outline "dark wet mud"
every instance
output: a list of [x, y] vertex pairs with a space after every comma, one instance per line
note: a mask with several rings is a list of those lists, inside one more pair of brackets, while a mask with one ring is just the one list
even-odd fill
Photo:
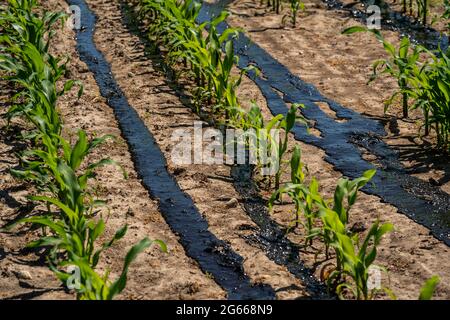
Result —
[[302, 281], [308, 294], [315, 299], [329, 299], [333, 298], [327, 291], [326, 286], [315, 278], [313, 271], [304, 265], [301, 260], [301, 256], [300, 247], [286, 238], [287, 230], [278, 224], [271, 218], [266, 205], [266, 201], [260, 197], [252, 178], [253, 168], [249, 165], [237, 165], [232, 168], [232, 175], [234, 182], [234, 186], [241, 196], [246, 212], [259, 229], [257, 234], [253, 234], [246, 239], [248, 243], [255, 245], [264, 251], [269, 259], [280, 265], [285, 266], [291, 273]]
[[[249, 39], [246, 35], [241, 33], [239, 37], [235, 42], [235, 50], [239, 58], [239, 67], [244, 68], [251, 64], [259, 68], [262, 73], [258, 76], [252, 73], [251, 77], [258, 86], [266, 99], [272, 114], [286, 114], [290, 103], [302, 103], [306, 107], [301, 111], [305, 117], [315, 123], [315, 128], [321, 132], [321, 136], [317, 137], [309, 134], [304, 126], [299, 124], [294, 127], [293, 132], [297, 140], [317, 146], [326, 152], [325, 160], [333, 165], [335, 169], [350, 178], [356, 178], [362, 175], [365, 171], [376, 167], [378, 171], [371, 183], [363, 188], [366, 193], [378, 196], [385, 202], [397, 207], [399, 211], [429, 229], [431, 234], [450, 246], [450, 195], [442, 191], [429, 183], [410, 175], [399, 161], [398, 153], [381, 140], [386, 134], [382, 123], [351, 110], [325, 97], [312, 85], [305, 82], [291, 72], [263, 49]], [[214, 4], [204, 3], [199, 20], [204, 21], [216, 15], [233, 0], [223, 0]], [[315, 104], [319, 102], [326, 103], [336, 112], [337, 119], [331, 118]], [[376, 164], [363, 159], [362, 152], [367, 152], [377, 156], [378, 160]], [[225, 22], [219, 26], [219, 30], [223, 30], [229, 26]]]
[[368, 14], [366, 11], [370, 5], [377, 5], [381, 10], [381, 25], [382, 29], [399, 32], [401, 36], [408, 36], [412, 42], [423, 45], [429, 49], [435, 49], [439, 46], [445, 51], [449, 45], [449, 40], [447, 36], [442, 34], [438, 31], [431, 27], [422, 25], [420, 22], [413, 19], [412, 18], [394, 10], [383, 0], [362, 0], [358, 1], [364, 6], [365, 10], [361, 10], [354, 8], [354, 4], [359, 4], [356, 2], [352, 5], [345, 5], [338, 0], [321, 0], [331, 9], [335, 9], [348, 12], [354, 18], [366, 24], [367, 20], [372, 14]]
[[154, 138], [136, 112], [129, 104], [124, 94], [119, 87], [112, 74], [110, 66], [102, 54], [96, 47], [93, 40], [96, 18], [87, 5], [84, 0], [66, 0], [71, 5], [76, 5], [81, 8], [82, 28], [77, 34], [77, 49], [81, 58], [88, 66], [89, 70], [93, 73], [102, 95], [113, 109], [120, 126], [123, 136], [130, 147], [136, 168], [151, 196], [159, 201], [159, 209], [166, 221], [174, 232], [180, 237], [180, 242], [186, 250], [187, 255], [197, 261], [203, 272], [211, 274], [219, 285], [226, 290], [229, 299], [275, 299], [274, 289], [266, 285], [253, 285], [243, 270], [243, 258], [232, 250], [227, 244], [220, 240], [208, 230], [208, 223], [201, 215], [190, 197], [182, 191], [167, 169], [166, 161]]

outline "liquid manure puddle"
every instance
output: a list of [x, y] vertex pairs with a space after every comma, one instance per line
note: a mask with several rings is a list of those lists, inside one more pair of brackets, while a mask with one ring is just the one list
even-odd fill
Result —
[[208, 224], [195, 206], [192, 199], [182, 191], [177, 183], [167, 169], [166, 161], [153, 136], [135, 111], [129, 104], [124, 94], [116, 82], [112, 74], [110, 65], [95, 45], [93, 39], [96, 17], [83, 0], [67, 0], [68, 5], [77, 5], [81, 8], [82, 30], [77, 32], [77, 49], [81, 59], [87, 64], [89, 69], [93, 74], [102, 94], [107, 100], [108, 105], [113, 109], [123, 135], [129, 146], [132, 154], [136, 169], [151, 196], [159, 200], [159, 209], [166, 221], [174, 232], [180, 237], [180, 242], [186, 251], [187, 255], [197, 261], [203, 272], [213, 275], [214, 280], [228, 293], [228, 299], [275, 299], [274, 289], [267, 285], [253, 285], [243, 269], [243, 258], [232, 250], [229, 245], [218, 239], [208, 229]]
[[[399, 160], [398, 152], [390, 148], [382, 139], [386, 134], [383, 124], [344, 107], [334, 101], [322, 96], [314, 86], [305, 82], [293, 74], [284, 66], [263, 49], [253, 42], [245, 34], [241, 33], [235, 43], [235, 51], [239, 58], [239, 68], [244, 68], [251, 64], [259, 68], [264, 78], [253, 73], [249, 75], [262, 92], [273, 115], [281, 114], [286, 115], [288, 111], [288, 104], [295, 103], [301, 103], [305, 105], [302, 114], [309, 120], [315, 122], [315, 128], [322, 132], [320, 137], [309, 134], [303, 125], [297, 124], [292, 131], [296, 140], [311, 144], [324, 150], [326, 154], [325, 160], [330, 163], [345, 176], [354, 179], [360, 177], [364, 171], [375, 168], [372, 163], [362, 158], [362, 148], [376, 156], [382, 165], [370, 183], [363, 188], [363, 192], [380, 197], [383, 201], [396, 207], [399, 211], [418, 223], [429, 229], [431, 234], [450, 247], [450, 195], [433, 186], [429, 183], [409, 175]], [[218, 14], [234, 0], [220, 0], [213, 4], [204, 2], [198, 22], [205, 21]], [[316, 103], [327, 103], [339, 119], [344, 119], [347, 121], [337, 121], [333, 119], [320, 109]], [[222, 23], [217, 30], [222, 31], [229, 27], [227, 23]]]
[[437, 49], [439, 45], [445, 52], [449, 45], [449, 40], [446, 35], [442, 35], [435, 29], [421, 24], [410, 17], [393, 10], [388, 3], [383, 0], [362, 0], [346, 5], [338, 0], [321, 0], [326, 4], [329, 9], [346, 11], [353, 17], [364, 24], [366, 24], [367, 19], [372, 14], [367, 14], [365, 11], [353, 8], [354, 6], [361, 3], [365, 9], [372, 5], [377, 5], [381, 10], [381, 27], [384, 29], [398, 32], [403, 36], [408, 36], [413, 43], [420, 44], [430, 49]]

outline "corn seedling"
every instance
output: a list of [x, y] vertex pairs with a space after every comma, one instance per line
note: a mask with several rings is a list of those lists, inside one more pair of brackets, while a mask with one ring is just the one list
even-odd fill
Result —
[[[376, 249], [383, 235], [393, 229], [392, 225], [388, 223], [380, 225], [378, 221], [373, 224], [361, 244], [358, 234], [352, 234], [348, 229], [349, 213], [351, 208], [356, 202], [358, 190], [368, 183], [375, 174], [375, 170], [369, 170], [361, 177], [352, 181], [343, 178], [339, 181], [335, 191], [332, 208], [326, 201], [319, 202], [320, 208], [320, 215], [323, 225], [323, 232], [322, 236], [326, 249], [327, 257], [329, 248], [333, 248], [336, 256], [336, 268], [329, 276], [327, 282], [329, 286], [335, 288], [337, 294], [343, 297], [343, 291], [349, 290], [356, 299], [369, 299], [373, 298], [373, 291], [368, 289], [367, 285], [369, 274], [369, 269], [372, 265], [376, 257], [377, 252]], [[346, 275], [352, 279], [352, 283], [345, 281]]]
[[[337, 267], [330, 275], [327, 281], [329, 287], [334, 287], [338, 295], [343, 299], [345, 290], [350, 291], [355, 298], [359, 300], [362, 299], [367, 300], [372, 299], [376, 289], [369, 290], [368, 286], [369, 274], [370, 268], [375, 260], [377, 255], [377, 248], [383, 235], [393, 230], [392, 224], [388, 223], [380, 225], [378, 221], [374, 223], [361, 243], [360, 243], [358, 235], [349, 235], [346, 230], [345, 226], [335, 211], [324, 209], [321, 214], [325, 229], [329, 232], [332, 240], [331, 244], [336, 254]], [[352, 282], [344, 280], [347, 276], [351, 278]]]
[[434, 293], [441, 279], [437, 276], [433, 276], [425, 282], [420, 291], [419, 300], [431, 300]]
[[[343, 178], [339, 180], [334, 192], [333, 201], [320, 201], [319, 204], [324, 208], [326, 212], [331, 211], [336, 214], [341, 224], [346, 227], [349, 220], [350, 208], [356, 203], [358, 191], [370, 181], [377, 171], [374, 170], [365, 171], [361, 177], [354, 180]], [[326, 249], [326, 255], [328, 258], [328, 253], [330, 245], [333, 241], [332, 236], [326, 228], [322, 236]]]
[[280, 124], [279, 128], [283, 130], [283, 135], [282, 139], [279, 144], [278, 153], [278, 161], [280, 168], [275, 176], [275, 188], [277, 191], [280, 187], [280, 182], [283, 171], [283, 159], [284, 155], [288, 149], [288, 142], [289, 134], [292, 129], [297, 122], [301, 122], [305, 124], [307, 123], [305, 119], [297, 114], [299, 108], [303, 107], [303, 105], [293, 104], [284, 118]]
[[319, 237], [322, 233], [322, 229], [317, 226], [317, 221], [319, 218], [319, 212], [317, 203], [320, 203], [325, 206], [324, 201], [319, 193], [319, 185], [316, 179], [312, 178], [309, 187], [305, 186], [303, 183], [297, 184], [290, 183], [286, 184], [276, 191], [269, 200], [269, 208], [272, 208], [276, 200], [284, 194], [285, 194], [291, 198], [295, 205], [295, 215], [293, 223], [296, 228], [300, 225], [304, 228], [306, 233], [305, 242], [305, 247], [312, 245], [314, 238]]
[[438, 147], [445, 151], [450, 151], [450, 60], [448, 53], [439, 49], [438, 54], [427, 51], [429, 59], [422, 67], [416, 67], [414, 70], [414, 77], [410, 78], [411, 87], [410, 95], [416, 100], [412, 108], [418, 108], [423, 111], [425, 119], [425, 135], [428, 135], [430, 127], [435, 130], [437, 137], [437, 143]]
[[[430, 129], [435, 130], [437, 137], [437, 147], [445, 151], [449, 151], [450, 115], [449, 101], [450, 91], [450, 61], [448, 56], [448, 52], [443, 52], [440, 48], [436, 54], [428, 50], [421, 46], [415, 46], [411, 53], [407, 53], [410, 51], [410, 42], [406, 36], [401, 41], [399, 49], [396, 51], [393, 45], [385, 41], [377, 30], [371, 30], [383, 44], [386, 50], [391, 56], [389, 60], [379, 60], [374, 63], [374, 76], [376, 76], [376, 69], [381, 66], [383, 67], [382, 73], [387, 73], [396, 78], [400, 89], [388, 100], [387, 105], [391, 103], [395, 96], [401, 93], [403, 98], [403, 114], [407, 117], [409, 108], [408, 99], [413, 98], [414, 102], [411, 109], [421, 109], [424, 115], [425, 136], [429, 135]], [[351, 27], [342, 32], [346, 34], [363, 31], [367, 31], [367, 29], [362, 27]], [[419, 55], [425, 51], [428, 56], [428, 60], [419, 65]]]
[[285, 15], [282, 20], [284, 25], [285, 21], [285, 19], [290, 18], [292, 25], [295, 28], [297, 24], [297, 20], [298, 12], [301, 11], [305, 11], [305, 7], [304, 3], [298, 0], [289, 0], [290, 15]]
[[402, 95], [402, 101], [403, 117], [407, 119], [409, 107], [408, 104], [409, 92], [408, 81], [421, 53], [422, 49], [420, 46], [415, 46], [412, 53], [409, 53], [410, 49], [410, 42], [407, 37], [403, 37], [398, 50], [390, 43], [384, 39], [379, 30], [373, 29], [369, 29], [359, 26], [355, 26], [346, 29], [341, 33], [346, 34], [352, 34], [356, 32], [372, 32], [381, 43], [382, 43], [385, 50], [389, 55], [389, 59], [383, 59], [375, 61], [373, 65], [373, 74], [369, 82], [373, 81], [378, 75], [378, 68], [380, 68], [382, 73], [389, 74], [397, 80], [399, 90], [394, 93], [386, 103], [385, 111], [392, 103], [395, 97], [400, 94]]

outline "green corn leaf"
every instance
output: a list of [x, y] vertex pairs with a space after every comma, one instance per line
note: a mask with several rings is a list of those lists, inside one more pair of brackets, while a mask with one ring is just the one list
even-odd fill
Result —
[[404, 36], [401, 41], [399, 51], [399, 57], [401, 58], [405, 58], [407, 57], [410, 44], [410, 41], [408, 37], [406, 36]]
[[126, 285], [127, 277], [128, 270], [131, 263], [137, 258], [138, 254], [142, 252], [152, 244], [152, 241], [147, 238], [145, 238], [137, 244], [132, 247], [126, 256], [124, 265], [120, 277], [111, 285], [107, 299], [112, 300], [114, 296], [122, 292]]
[[[125, 236], [128, 229], [128, 225], [125, 225], [125, 226], [121, 228], [118, 230], [110, 241], [103, 243], [102, 247], [98, 250], [95, 253], [92, 260], [92, 265], [95, 266], [97, 265], [101, 254], [103, 251], [109, 248], [113, 245], [119, 240], [123, 238]], [[100, 229], [96, 232], [102, 232], [98, 234], [100, 235], [104, 231]], [[104, 229], [104, 222], [102, 226], [99, 227]]]
[[449, 86], [444, 83], [445, 82], [440, 79], [437, 79], [437, 84], [439, 88], [445, 97], [445, 98], [447, 102], [450, 101], [450, 97]]
[[27, 247], [30, 248], [38, 248], [46, 246], [56, 247], [62, 243], [62, 241], [60, 238], [56, 237], [41, 237], [40, 239], [33, 241], [27, 244]]
[[87, 137], [85, 131], [79, 129], [78, 134], [78, 139], [70, 154], [70, 167], [74, 170], [78, 169], [82, 162], [88, 151], [88, 142]]
[[296, 105], [292, 105], [287, 114], [286, 119], [286, 125], [285, 130], [286, 128], [286, 133], [290, 132], [294, 126], [297, 119], [297, 114], [298, 106]]
[[75, 223], [78, 219], [77, 213], [75, 212], [66, 205], [57, 199], [52, 198], [43, 196], [31, 196], [30, 199], [34, 201], [39, 201], [48, 202], [56, 206], [60, 209], [66, 214], [70, 221], [72, 221], [74, 225], [77, 223]]
[[348, 28], [347, 28], [342, 31], [341, 34], [345, 34], [347, 35], [359, 32], [366, 32], [369, 30], [365, 27], [361, 26], [353, 26]]
[[422, 287], [420, 292], [419, 299], [420, 300], [431, 300], [436, 288], [440, 281], [440, 278], [437, 276], [433, 276], [432, 278], [428, 279]]

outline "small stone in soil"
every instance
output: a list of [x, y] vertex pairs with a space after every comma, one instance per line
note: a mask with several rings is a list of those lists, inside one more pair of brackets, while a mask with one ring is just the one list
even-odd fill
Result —
[[31, 275], [28, 271], [23, 270], [19, 270], [17, 271], [13, 271], [14, 275], [19, 279], [28, 280], [32, 280], [32, 276]]
[[351, 231], [356, 233], [360, 233], [366, 230], [367, 229], [363, 222], [355, 222], [350, 229]]
[[174, 175], [178, 175], [176, 176], [180, 175], [186, 171], [186, 169], [181, 167], [176, 167], [178, 168], [175, 168], [173, 172], [174, 172]]
[[134, 217], [135, 215], [134, 211], [130, 208], [128, 208], [127, 215], [128, 216]]
[[227, 208], [232, 208], [237, 207], [239, 202], [238, 201], [236, 198], [233, 198], [230, 200], [225, 204]]
[[222, 195], [220, 196], [215, 200], [220, 201], [230, 201], [231, 199], [232, 198], [226, 195]]

